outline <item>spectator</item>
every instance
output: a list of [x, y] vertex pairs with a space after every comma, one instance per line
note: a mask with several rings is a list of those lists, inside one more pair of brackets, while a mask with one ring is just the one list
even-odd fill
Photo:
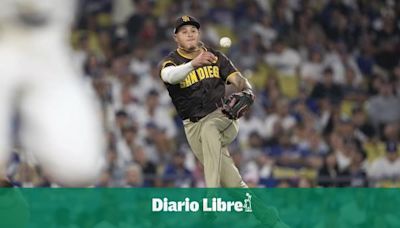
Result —
[[130, 125], [131, 121], [131, 120], [128, 115], [124, 110], [120, 110], [115, 113], [116, 118], [115, 123], [118, 128], [121, 129], [125, 127]]
[[399, 152], [397, 143], [393, 142], [387, 142], [386, 145], [386, 154], [382, 157], [374, 161], [368, 168], [368, 176], [374, 180], [372, 181], [377, 181], [380, 179], [387, 179], [398, 180], [400, 176], [400, 163]]
[[[107, 165], [98, 183], [99, 186], [111, 184], [113, 186], [119, 186], [122, 181], [124, 177], [124, 172], [125, 164], [121, 164], [120, 160], [118, 159], [118, 155], [116, 150], [112, 147], [110, 147], [107, 152]], [[110, 176], [111, 180], [108, 180], [108, 175]]]
[[250, 112], [245, 113], [245, 115], [240, 119], [240, 123], [241, 127], [238, 135], [238, 139], [242, 147], [245, 148], [248, 146], [249, 142], [250, 135], [254, 132], [258, 133], [259, 136], [263, 135], [264, 130], [263, 128], [263, 124], [262, 120], [253, 114], [252, 110], [248, 111]]
[[134, 162], [138, 164], [141, 168], [143, 173], [144, 178], [143, 179], [143, 183], [144, 187], [156, 186], [155, 185], [157, 177], [157, 172], [155, 164], [149, 160], [146, 153], [144, 148], [140, 146], [137, 146], [137, 147], [133, 149], [133, 157]]
[[[164, 130], [168, 138], [171, 139], [175, 137], [177, 133], [176, 125], [174, 123], [171, 116], [164, 108], [159, 106], [159, 93], [155, 90], [150, 90], [146, 96], [146, 101], [144, 106], [138, 106], [136, 112], [137, 118], [137, 122], [142, 126], [140, 126], [143, 130], [145, 125], [150, 123], [155, 124], [156, 127]], [[144, 135], [144, 132], [140, 132], [140, 134]]]
[[[399, 62], [399, 57], [397, 53], [396, 52], [396, 43], [399, 41], [396, 41], [394, 37], [392, 38], [388, 38], [380, 42], [380, 47], [377, 52], [375, 56], [376, 63], [385, 70], [388, 71], [392, 71]], [[398, 33], [397, 36], [398, 38]]]
[[253, 33], [261, 35], [260, 36], [264, 46], [267, 48], [271, 47], [273, 42], [274, 42], [277, 37], [277, 33], [273, 27], [272, 26], [272, 21], [270, 16], [264, 15], [261, 20], [253, 25], [251, 29]]
[[131, 151], [134, 147], [138, 145], [139, 140], [137, 138], [137, 128], [134, 126], [125, 126], [122, 130], [122, 139], [118, 141], [117, 146], [118, 160], [117, 162], [119, 166], [121, 166], [125, 164], [131, 160]]
[[151, 11], [150, 2], [146, 0], [137, 0], [139, 1], [134, 1], [135, 3], [134, 7], [135, 9], [135, 13], [130, 17], [128, 19], [125, 24], [129, 39], [131, 41], [131, 45], [137, 44], [139, 36], [138, 35], [142, 30], [144, 26], [146, 18], [150, 16]]
[[140, 77], [149, 77], [149, 74], [151, 70], [151, 64], [148, 57], [146, 55], [147, 53], [144, 47], [137, 47], [134, 51], [132, 55], [132, 59], [131, 59], [129, 67], [131, 72]]
[[338, 168], [338, 166], [336, 156], [334, 153], [330, 153], [325, 156], [323, 165], [319, 171], [317, 181], [318, 179], [318, 186], [325, 187], [335, 187], [339, 185], [340, 175], [341, 174]]
[[369, 122], [368, 124], [366, 112], [360, 108], [355, 108], [352, 112], [352, 121], [355, 128], [354, 134], [355, 138], [361, 142], [364, 142], [374, 137], [376, 133], [374, 128]]
[[329, 148], [320, 134], [313, 129], [311, 129], [307, 132], [307, 136], [308, 137], [303, 140], [298, 142], [299, 150], [303, 152], [301, 153], [305, 156], [322, 156], [327, 153], [328, 153]]
[[345, 70], [345, 80], [343, 86], [343, 95], [346, 100], [350, 101], [359, 102], [363, 102], [366, 98], [366, 92], [365, 90], [361, 84], [361, 80], [357, 80], [356, 75], [356, 74], [352, 68], [348, 67]]
[[115, 24], [119, 25], [125, 23], [129, 16], [132, 14], [134, 10], [133, 1], [129, 0], [115, 0], [113, 1], [112, 2], [112, 19]]
[[322, 80], [321, 75], [322, 77], [323, 69], [323, 62], [321, 50], [310, 50], [309, 54], [309, 58], [307, 62], [301, 64], [300, 73], [301, 79], [305, 80], [309, 84], [313, 85], [318, 82]]
[[289, 101], [286, 99], [282, 99], [278, 101], [278, 102], [273, 113], [267, 116], [264, 126], [265, 126], [265, 133], [264, 133], [266, 138], [270, 138], [275, 137], [284, 132], [287, 132], [291, 130], [296, 124], [296, 119], [291, 115], [290, 110]]
[[276, 180], [272, 179], [273, 173], [273, 169], [275, 162], [271, 157], [264, 153], [258, 154], [258, 155], [256, 159], [251, 161], [246, 164], [243, 170], [244, 175], [243, 176], [244, 180], [252, 185], [256, 186], [271, 187], [277, 185]]
[[168, 95], [168, 91], [165, 90], [165, 86], [161, 80], [159, 80], [159, 73], [157, 68], [154, 63], [152, 65], [151, 63], [151, 68], [148, 76], [142, 77], [141, 78], [137, 89], [136, 87], [135, 90], [136, 92], [141, 94], [139, 98], [140, 102], [144, 103], [147, 97], [142, 95], [145, 94], [149, 94], [151, 90], [152, 91], [156, 91], [159, 95], [159, 105], [163, 109], [167, 111], [167, 110], [171, 109], [171, 100], [169, 96]]
[[141, 167], [138, 164], [132, 163], [130, 164], [129, 164], [125, 170], [125, 174], [124, 181], [122, 186], [125, 187], [143, 187], [143, 175]]
[[96, 183], [96, 187], [103, 187], [108, 188], [106, 187], [111, 187], [113, 186], [112, 179], [113, 181], [112, 176], [108, 170], [104, 171], [103, 171], [101, 175], [97, 184]]
[[342, 102], [341, 101], [343, 97], [343, 92], [341, 87], [333, 81], [333, 72], [332, 68], [325, 68], [323, 72], [323, 77], [322, 81], [316, 84], [311, 93], [311, 98], [316, 99], [328, 98], [332, 103], [336, 104], [340, 102]]
[[379, 87], [379, 94], [372, 97], [367, 101], [367, 111], [369, 119], [374, 126], [378, 129], [381, 130], [382, 125], [394, 122], [400, 121], [400, 97], [394, 93], [393, 84], [387, 81], [382, 83]]
[[172, 149], [173, 147], [172, 142], [167, 136], [165, 130], [160, 128], [155, 124], [151, 122], [146, 125], [145, 129], [146, 133], [144, 140], [144, 145], [143, 145], [145, 149], [150, 161], [157, 163], [161, 163], [165, 162], [169, 160], [172, 153]]
[[287, 167], [298, 168], [302, 167], [305, 163], [305, 160], [299, 148], [299, 143], [295, 143], [291, 142], [290, 134], [284, 134], [279, 137], [279, 139], [278, 144], [274, 145], [273, 146], [269, 148], [268, 154], [273, 158], [274, 158], [279, 165]]
[[185, 159], [185, 155], [181, 152], [178, 152], [174, 154], [174, 155], [171, 163], [167, 165], [164, 171], [164, 175], [163, 179], [166, 187], [189, 187], [193, 186], [193, 177], [191, 172], [185, 167], [184, 163]]
[[237, 67], [240, 69], [247, 69], [254, 70], [258, 60], [257, 51], [258, 51], [255, 40], [245, 39], [240, 42], [239, 50], [240, 49], [236, 54], [232, 54], [232, 60], [236, 62], [238, 62]]
[[367, 175], [365, 171], [364, 157], [360, 152], [357, 152], [353, 154], [352, 162], [348, 170], [349, 184], [348, 182], [347, 186], [354, 187], [368, 187], [368, 184]]
[[368, 76], [372, 76], [374, 67], [375, 67], [375, 62], [376, 62], [373, 55], [374, 51], [373, 45], [371, 41], [367, 39], [364, 39], [361, 44], [360, 51], [359, 55], [356, 58], [357, 65], [361, 72], [363, 74], [368, 77]]
[[233, 16], [231, 12], [230, 13], [231, 9], [228, 4], [228, 1], [224, 0], [220, 0], [222, 1], [217, 1], [215, 2], [213, 7], [212, 8], [208, 13], [208, 15], [214, 23], [219, 24], [220, 24], [226, 27], [231, 28], [233, 27]]
[[301, 61], [299, 53], [295, 50], [288, 47], [287, 46], [284, 41], [280, 40], [277, 40], [273, 45], [273, 52], [268, 53], [265, 57], [265, 62], [269, 65], [277, 69], [277, 70], [281, 75], [293, 77], [296, 75], [297, 68], [299, 67]]

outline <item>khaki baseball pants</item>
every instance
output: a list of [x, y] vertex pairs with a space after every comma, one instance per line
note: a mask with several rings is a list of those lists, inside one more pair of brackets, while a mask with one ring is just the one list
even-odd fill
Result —
[[244, 188], [248, 186], [243, 182], [242, 178], [231, 157], [227, 148], [230, 143], [234, 140], [238, 132], [238, 121], [229, 119], [218, 108], [217, 110], [209, 114], [197, 122], [192, 122], [187, 119], [183, 121], [185, 131], [189, 144], [197, 158], [203, 165], [206, 184], [206, 187], [212, 188], [219, 187], [229, 187], [231, 188], [240, 187]]

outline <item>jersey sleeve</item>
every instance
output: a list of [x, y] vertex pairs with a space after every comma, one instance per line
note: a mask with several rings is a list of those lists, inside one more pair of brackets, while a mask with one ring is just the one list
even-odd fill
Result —
[[158, 67], [159, 69], [159, 76], [161, 79], [161, 71], [166, 67], [171, 66], [175, 66], [177, 65], [174, 60], [169, 54], [167, 57], [166, 57], [161, 61], [160, 62]]
[[229, 84], [229, 82], [227, 81], [230, 76], [237, 72], [239, 72], [238, 69], [237, 69], [229, 58], [221, 52], [217, 51], [217, 54], [219, 63], [220, 75], [222, 80]]
[[171, 66], [175, 66], [177, 65], [173, 58], [170, 56], [165, 57], [159, 64], [159, 67], [160, 71], [166, 67]]
[[161, 70], [166, 67], [171, 66], [176, 66], [176, 64], [171, 60], [167, 60], [169, 59], [165, 60], [161, 63]]

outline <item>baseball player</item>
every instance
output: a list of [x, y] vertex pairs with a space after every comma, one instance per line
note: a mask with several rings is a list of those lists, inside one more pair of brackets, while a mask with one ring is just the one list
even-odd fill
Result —
[[[189, 143], [195, 155], [204, 166], [205, 183], [207, 187], [248, 187], [243, 181], [229, 154], [227, 147], [234, 139], [238, 132], [238, 124], [237, 120], [252, 103], [254, 98], [251, 85], [240, 73], [229, 59], [220, 52], [206, 47], [200, 40], [199, 22], [191, 16], [184, 16], [177, 19], [174, 31], [174, 39], [179, 47], [162, 60], [160, 74], [167, 88], [173, 103], [179, 115], [183, 120], [185, 132]], [[224, 100], [225, 85], [231, 83], [241, 92], [234, 94], [233, 99]]]
[[79, 72], [75, 71], [69, 56], [69, 35], [70, 27], [74, 14], [74, 1], [55, 0], [49, 1], [25, 0], [2, 0], [0, 12], [0, 146], [0, 183], [6, 183], [5, 167], [8, 159], [11, 145], [10, 129], [13, 113], [18, 110], [22, 119], [21, 136], [25, 149], [33, 154], [35, 159], [43, 169], [44, 173], [53, 181], [64, 186], [85, 186], [93, 183], [99, 174], [103, 163], [102, 130], [99, 111], [93, 95], [85, 87]]
[[[174, 31], [174, 39], [178, 45], [177, 49], [164, 58], [161, 64], [160, 75], [167, 88], [173, 103], [179, 115], [183, 120], [185, 132], [189, 143], [195, 155], [203, 165], [206, 184], [209, 188], [223, 187], [242, 188], [248, 187], [243, 180], [230, 155], [227, 147], [234, 139], [238, 132], [238, 120], [253, 102], [254, 98], [251, 85], [240, 73], [229, 59], [220, 52], [206, 47], [200, 40], [200, 23], [194, 18], [190, 16], [182, 16], [176, 20]], [[254, 203], [254, 215], [265, 227], [284, 228], [289, 227], [281, 221], [275, 209], [265, 206], [258, 198]], [[229, 83], [233, 84], [239, 92], [233, 94], [225, 99], [225, 85]]]

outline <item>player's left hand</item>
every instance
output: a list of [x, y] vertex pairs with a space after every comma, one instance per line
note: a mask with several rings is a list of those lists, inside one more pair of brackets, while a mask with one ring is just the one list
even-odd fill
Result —
[[237, 119], [243, 116], [245, 112], [249, 110], [250, 106], [253, 104], [255, 97], [253, 93], [250, 89], [239, 92], [235, 93], [234, 93], [227, 98], [224, 98], [222, 102], [222, 113], [224, 113], [228, 118], [236, 120]]

